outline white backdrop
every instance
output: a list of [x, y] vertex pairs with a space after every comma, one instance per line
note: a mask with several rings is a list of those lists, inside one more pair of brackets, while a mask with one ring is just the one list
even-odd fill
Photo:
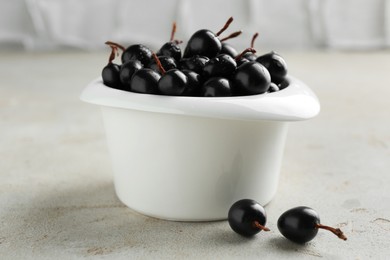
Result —
[[155, 48], [168, 40], [172, 22], [177, 20], [178, 28], [177, 38], [185, 40], [197, 29], [207, 28], [217, 32], [230, 15], [236, 19], [228, 32], [242, 29], [244, 34], [231, 42], [242, 48], [249, 44], [251, 36], [255, 31], [261, 33], [255, 47], [262, 48], [310, 48], [321, 47], [351, 49], [385, 48], [390, 46], [390, 0], [277, 0], [271, 1], [259, 0], [104, 0], [0, 0], [0, 47], [15, 44], [21, 45], [29, 50], [74, 47], [84, 49], [93, 49], [104, 48], [103, 44], [107, 39], [126, 44], [140, 42]]

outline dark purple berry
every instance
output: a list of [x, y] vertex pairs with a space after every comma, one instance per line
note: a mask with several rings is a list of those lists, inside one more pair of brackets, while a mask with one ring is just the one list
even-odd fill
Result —
[[278, 84], [285, 80], [285, 78], [287, 74], [287, 66], [285, 60], [278, 54], [274, 52], [270, 52], [257, 58], [256, 61], [263, 65], [265, 67], [266, 67], [269, 72], [271, 76], [271, 81], [277, 84]]
[[346, 236], [343, 233], [340, 229], [336, 229], [331, 227], [320, 224], [320, 220], [319, 216], [317, 212], [311, 208], [303, 206], [299, 206], [291, 209], [283, 213], [279, 218], [277, 224], [279, 231], [288, 239], [294, 242], [299, 243], [305, 243], [313, 239], [317, 234], [319, 229], [325, 229], [330, 231], [339, 237], [340, 239], [347, 240]]
[[217, 97], [232, 96], [232, 91], [229, 80], [225, 78], [219, 77], [215, 77], [206, 81], [202, 86], [200, 95], [206, 97]]
[[135, 72], [131, 80], [131, 91], [139, 93], [152, 94], [158, 94], [158, 82], [161, 76], [158, 73], [151, 69], [147, 68], [143, 68]]
[[261, 231], [269, 231], [269, 229], [265, 227], [266, 219], [267, 219], [265, 210], [260, 204], [253, 200], [249, 199], [243, 199], [234, 203], [231, 207], [228, 213], [228, 221], [231, 228], [237, 233], [243, 236], [249, 237], [255, 235]]

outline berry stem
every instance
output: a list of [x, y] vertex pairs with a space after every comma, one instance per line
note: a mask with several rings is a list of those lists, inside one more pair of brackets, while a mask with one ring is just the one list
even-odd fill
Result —
[[344, 234], [339, 228], [335, 228], [327, 226], [321, 224], [317, 224], [316, 223], [315, 228], [327, 230], [331, 232], [337, 236], [341, 239], [345, 241], [346, 239], [347, 241], [347, 238]]
[[233, 17], [230, 17], [225, 24], [222, 29], [219, 29], [221, 30], [217, 32], [216, 35], [217, 37], [227, 29], [232, 22], [233, 21]]
[[122, 50], [123, 52], [125, 49], [125, 48], [119, 44], [118, 44], [110, 41], [106, 41], [105, 44], [109, 46], [110, 48], [111, 46], [111, 54], [110, 54], [108, 63], [110, 64], [114, 60], [116, 56], [119, 56], [118, 48]]
[[232, 38], [234, 38], [242, 34], [242, 33], [241, 29], [240, 31], [235, 32], [224, 38], [220, 40], [222, 42]]
[[171, 33], [170, 42], [173, 42], [174, 41], [174, 37], [176, 32], [177, 26], [176, 27], [176, 22], [173, 22], [172, 29]]
[[111, 41], [107, 41], [104, 43], [110, 46], [114, 46], [122, 50], [123, 51], [125, 51], [125, 48], [121, 45], [117, 43]]
[[259, 34], [256, 32], [253, 36], [251, 42], [251, 48], [254, 48], [254, 43]]
[[261, 230], [266, 231], [270, 231], [270, 229], [262, 225], [257, 221], [254, 221], [253, 224], [253, 226]]
[[161, 63], [159, 59], [155, 53], [152, 54], [155, 61], [162, 75], [164, 75], [166, 72]]
[[246, 49], [234, 59], [237, 61], [240, 60], [243, 56], [244, 54], [249, 52], [256, 53], [256, 50], [252, 48], [248, 48]]

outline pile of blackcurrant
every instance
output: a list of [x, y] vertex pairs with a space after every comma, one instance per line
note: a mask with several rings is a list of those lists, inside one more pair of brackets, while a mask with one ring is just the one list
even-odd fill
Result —
[[[278, 228], [282, 235], [291, 241], [297, 243], [305, 243], [313, 239], [317, 234], [319, 229], [328, 230], [343, 240], [348, 240], [344, 234], [340, 229], [322, 225], [318, 214], [314, 209], [303, 206], [299, 206], [286, 211], [279, 218], [277, 224]], [[237, 233], [243, 236], [249, 237], [253, 236], [261, 231], [270, 231], [265, 225], [267, 219], [265, 209], [256, 201], [249, 199], [243, 199], [234, 203], [231, 207], [228, 213], [228, 221], [232, 229]]]
[[[226, 41], [240, 35], [241, 31], [234, 32], [224, 38], [220, 38], [221, 34], [227, 29], [233, 20], [232, 16], [216, 34], [206, 29], [199, 30], [191, 36], [184, 50], [183, 55], [180, 45], [182, 41], [175, 40], [176, 24], [173, 24], [170, 40], [166, 43], [155, 53], [145, 45], [137, 44], [125, 48], [119, 44], [109, 41], [105, 43], [112, 48], [108, 63], [102, 70], [102, 77], [105, 85], [112, 88], [139, 93], [178, 96], [193, 96], [212, 97], [252, 95], [278, 91], [288, 86], [286, 61], [278, 54], [271, 52], [258, 57], [254, 48], [254, 42], [258, 34], [253, 35], [250, 47], [239, 53]], [[113, 63], [114, 58], [119, 55], [121, 51], [121, 65]]]

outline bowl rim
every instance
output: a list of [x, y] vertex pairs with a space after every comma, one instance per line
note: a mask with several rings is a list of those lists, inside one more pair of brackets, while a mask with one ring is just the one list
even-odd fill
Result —
[[80, 99], [85, 102], [102, 106], [151, 112], [181, 115], [197, 116], [204, 117], [225, 119], [248, 120], [294, 121], [306, 120], [314, 117], [320, 112], [320, 104], [318, 98], [305, 83], [289, 75], [286, 79], [291, 83], [285, 89], [275, 92], [247, 96], [213, 97], [170, 96], [137, 93], [111, 88], [104, 85], [101, 77], [90, 82], [85, 88], [81, 94]]

